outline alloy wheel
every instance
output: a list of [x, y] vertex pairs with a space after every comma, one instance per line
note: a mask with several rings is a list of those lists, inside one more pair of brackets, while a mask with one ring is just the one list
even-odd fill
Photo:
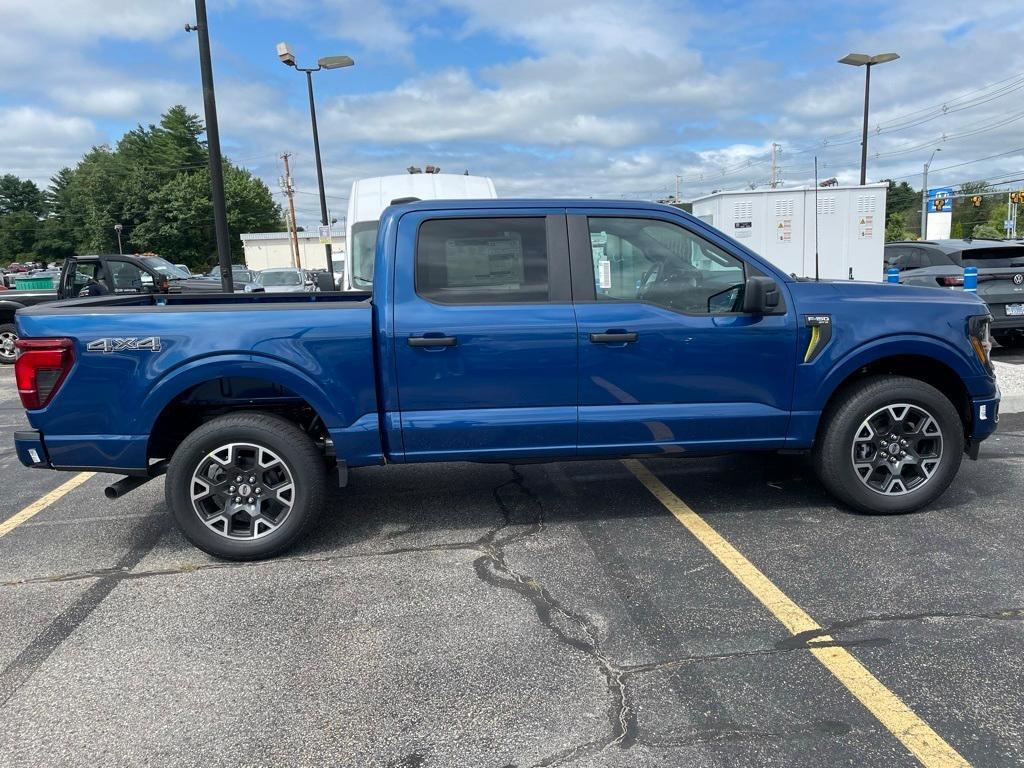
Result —
[[296, 490], [291, 469], [277, 454], [263, 446], [251, 443], [230, 443], [217, 448], [201, 459], [191, 477], [190, 493], [193, 510], [204, 524], [219, 535], [230, 539], [255, 540], [273, 533], [284, 523], [294, 507]]
[[902, 495], [917, 490], [930, 480], [941, 463], [943, 446], [942, 432], [935, 417], [921, 406], [907, 403], [898, 403], [885, 406], [875, 411], [864, 420], [856, 431], [852, 446], [851, 457], [854, 469], [861, 482], [874, 492], [888, 496]]

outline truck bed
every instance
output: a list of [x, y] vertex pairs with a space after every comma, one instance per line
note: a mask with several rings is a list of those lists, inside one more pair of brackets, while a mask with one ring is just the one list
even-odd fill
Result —
[[21, 338], [71, 338], [74, 346], [74, 366], [52, 401], [45, 408], [29, 413], [30, 424], [44, 436], [46, 453], [55, 468], [100, 467], [124, 473], [145, 472], [151, 461], [164, 457], [159, 446], [149, 444], [158, 420], [180, 421], [189, 404], [306, 409], [320, 434], [359, 463], [377, 463], [382, 453], [378, 425], [373, 338], [373, 307], [368, 295], [332, 293], [307, 294], [227, 294], [107, 296], [56, 302], [22, 310], [16, 316]]
[[[367, 292], [332, 292], [303, 294], [261, 293], [156, 294], [128, 294], [49, 301], [45, 305], [26, 308], [19, 315], [54, 314], [91, 314], [100, 309], [105, 315], [110, 309], [130, 311], [150, 309], [159, 312], [161, 307], [181, 308], [194, 308], [198, 310], [234, 309], [251, 305], [255, 305], [262, 308], [268, 305], [275, 309], [296, 309], [307, 308], [311, 304], [351, 305], [368, 302], [373, 294]], [[8, 296], [14, 298], [18, 295], [11, 291]]]

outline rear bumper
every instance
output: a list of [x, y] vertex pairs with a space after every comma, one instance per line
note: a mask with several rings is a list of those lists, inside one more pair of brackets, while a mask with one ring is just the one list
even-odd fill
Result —
[[36, 430], [16, 431], [14, 437], [15, 447], [17, 455], [22, 464], [27, 467], [35, 467], [50, 468], [49, 458], [43, 442], [41, 433]]

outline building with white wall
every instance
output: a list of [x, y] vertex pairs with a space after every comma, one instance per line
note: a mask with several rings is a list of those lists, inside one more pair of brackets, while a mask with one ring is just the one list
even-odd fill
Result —
[[[270, 233], [246, 233], [241, 235], [247, 268], [258, 271], [269, 268], [294, 266], [294, 254], [290, 232], [272, 232]], [[298, 239], [301, 267], [309, 269], [326, 269], [325, 248], [321, 243], [317, 232], [298, 232]], [[332, 256], [335, 263], [343, 261], [345, 250], [345, 236], [343, 232], [334, 231], [332, 235]]]
[[762, 256], [788, 273], [803, 277], [815, 277], [815, 251], [818, 251], [818, 274], [821, 278], [878, 281], [883, 279], [884, 238], [887, 182], [862, 186], [807, 187], [719, 192], [693, 200], [693, 214]]

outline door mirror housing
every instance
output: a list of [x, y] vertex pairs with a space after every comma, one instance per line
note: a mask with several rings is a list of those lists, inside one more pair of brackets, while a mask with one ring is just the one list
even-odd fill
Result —
[[780, 291], [778, 285], [770, 278], [762, 276], [750, 276], [745, 282], [742, 309], [743, 313], [748, 314], [761, 315], [774, 313], [780, 307]]

